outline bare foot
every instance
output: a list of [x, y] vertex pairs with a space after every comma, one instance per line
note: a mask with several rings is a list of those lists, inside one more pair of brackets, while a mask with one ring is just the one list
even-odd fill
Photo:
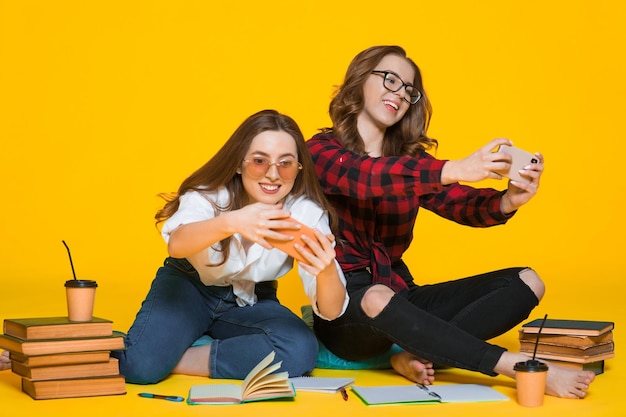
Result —
[[549, 364], [546, 386], [546, 394], [563, 398], [585, 398], [587, 390], [595, 378], [595, 373], [591, 371], [585, 371], [564, 367], [550, 363]]
[[390, 359], [391, 364], [394, 370], [403, 376], [412, 381], [426, 385], [430, 385], [435, 380], [433, 365], [431, 362], [424, 360], [406, 351], [402, 351], [392, 356]]
[[9, 356], [9, 351], [3, 351], [0, 355], [0, 371], [8, 369], [12, 368], [11, 367], [11, 362]]
[[[549, 366], [545, 391], [547, 395], [564, 398], [585, 398], [587, 390], [595, 377], [595, 373], [591, 371], [586, 371], [560, 366], [547, 361]], [[515, 379], [515, 373], [513, 369], [516, 362], [523, 362], [531, 358], [521, 353], [504, 352], [494, 369], [497, 373], [508, 376]]]

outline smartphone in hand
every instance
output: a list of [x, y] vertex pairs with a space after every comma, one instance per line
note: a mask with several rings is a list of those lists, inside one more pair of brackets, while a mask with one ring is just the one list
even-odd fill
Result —
[[531, 181], [526, 177], [524, 177], [519, 174], [519, 170], [522, 170], [525, 166], [539, 162], [538, 158], [533, 154], [516, 147], [507, 145], [500, 145], [497, 151], [502, 151], [512, 156], [512, 161], [510, 169], [507, 171], [498, 171], [498, 173], [509, 179], [525, 183], [529, 183]]
[[299, 244], [307, 250], [310, 251], [308, 247], [301, 238], [302, 234], [306, 235], [317, 242], [317, 238], [314, 233], [313, 229], [292, 218], [284, 219], [297, 223], [301, 226], [300, 229], [273, 229], [273, 230], [283, 234], [289, 235], [294, 237], [294, 239], [287, 241], [281, 241], [269, 238], [265, 239], [276, 248], [281, 250], [291, 256], [299, 262], [306, 262], [306, 260], [302, 258], [302, 255], [295, 249], [294, 245]]

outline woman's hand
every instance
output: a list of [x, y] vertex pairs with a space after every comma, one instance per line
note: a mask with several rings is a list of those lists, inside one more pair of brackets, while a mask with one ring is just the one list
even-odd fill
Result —
[[509, 181], [507, 192], [503, 196], [501, 202], [501, 211], [505, 214], [511, 213], [529, 201], [538, 191], [541, 176], [544, 170], [544, 159], [543, 155], [539, 153], [535, 153], [539, 163], [530, 164], [524, 167], [520, 174], [531, 181], [529, 182]]
[[338, 270], [338, 266], [335, 262], [335, 252], [333, 245], [335, 238], [332, 234], [325, 235], [315, 228], [314, 233], [317, 241], [306, 235], [302, 235], [302, 241], [307, 245], [308, 249], [305, 249], [298, 244], [294, 245], [302, 257], [306, 259], [306, 262], [299, 262], [299, 266], [306, 271], [316, 277], [316, 283], [317, 297], [316, 304], [319, 311], [325, 318], [331, 320], [336, 318], [341, 314], [346, 296], [346, 290], [339, 276]]
[[264, 203], [254, 203], [235, 211], [229, 212], [230, 221], [236, 232], [242, 235], [245, 239], [258, 244], [267, 249], [272, 249], [273, 247], [266, 239], [270, 238], [280, 241], [288, 241], [292, 239], [290, 236], [279, 232], [278, 229], [298, 229], [297, 224], [289, 220], [291, 213], [287, 210], [282, 209], [282, 204], [273, 205]]
[[334, 261], [336, 254], [332, 245], [336, 238], [332, 234], [324, 235], [318, 230], [314, 228], [314, 233], [317, 240], [313, 240], [308, 235], [302, 234], [302, 241], [307, 244], [308, 250], [297, 243], [293, 246], [307, 262], [300, 262], [300, 266], [305, 270], [314, 276], [318, 276], [331, 267], [334, 274], [336, 268]]
[[181, 225], [171, 232], [168, 244], [168, 251], [170, 256], [181, 258], [191, 256], [232, 235], [238, 233], [250, 242], [257, 243], [270, 250], [273, 246], [264, 239], [272, 237], [278, 240], [289, 240], [290, 237], [272, 230], [270, 228], [294, 228], [293, 223], [282, 219], [290, 217], [290, 211], [282, 209], [282, 205], [277, 205], [261, 203], [253, 203], [240, 209], [226, 212], [207, 220]]
[[505, 172], [511, 167], [511, 156], [503, 152], [493, 152], [493, 149], [503, 144], [512, 145], [511, 141], [505, 138], [499, 138], [493, 140], [464, 159], [458, 160], [451, 160], [446, 163], [442, 170], [441, 183], [445, 185], [460, 181], [469, 182], [476, 182], [488, 179], [501, 179], [504, 177], [498, 172]]

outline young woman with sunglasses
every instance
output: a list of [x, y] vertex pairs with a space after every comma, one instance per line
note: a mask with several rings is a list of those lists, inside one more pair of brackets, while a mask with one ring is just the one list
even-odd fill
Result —
[[[359, 53], [350, 64], [344, 80], [330, 104], [331, 128], [326, 128], [307, 142], [323, 189], [339, 216], [337, 258], [345, 273], [350, 301], [345, 314], [333, 321], [315, 320], [315, 330], [322, 342], [337, 356], [350, 360], [364, 360], [388, 351], [393, 342], [405, 350], [391, 357], [391, 364], [396, 371], [414, 381], [428, 385], [434, 381], [433, 364], [462, 368], [490, 375], [503, 374], [514, 378], [513, 365], [528, 358], [485, 341], [511, 329], [527, 318], [544, 294], [544, 284], [535, 271], [527, 267], [517, 267], [432, 285], [418, 285], [402, 259], [413, 238], [423, 238], [414, 227], [419, 208], [427, 209], [446, 219], [474, 227], [487, 227], [506, 223], [516, 211], [536, 194], [543, 169], [543, 155], [536, 154], [538, 162], [524, 167], [520, 173], [528, 182], [509, 181], [507, 189], [474, 188], [460, 183], [503, 178], [499, 173], [510, 167], [511, 158], [502, 152], [492, 152], [497, 146], [511, 143], [506, 139], [492, 140], [466, 158], [452, 161], [438, 160], [426, 152], [438, 143], [426, 135], [432, 108], [423, 88], [420, 70], [399, 46], [376, 46]], [[546, 393], [561, 397], [582, 398], [594, 377], [593, 372], [581, 371], [550, 365]]]
[[348, 302], [343, 273], [335, 260], [334, 241], [330, 226], [328, 204], [319, 186], [301, 131], [291, 118], [270, 109], [253, 115], [243, 122], [221, 149], [204, 165], [184, 180], [177, 193], [166, 197], [166, 203], [156, 216], [158, 223], [163, 222], [162, 234], [168, 245], [169, 256], [159, 270], [126, 338], [126, 349], [112, 354], [120, 360], [120, 371], [130, 383], [156, 383], [171, 373], [205, 376], [213, 378], [243, 379], [256, 364], [272, 351], [276, 351], [276, 361], [282, 361], [281, 369], [295, 376], [311, 371], [316, 364], [318, 344], [314, 334], [301, 319], [279, 303], [277, 296], [277, 279], [293, 269], [293, 258], [272, 246], [267, 239], [282, 241], [294, 239], [279, 230], [298, 229], [288, 218], [292, 217], [314, 229], [316, 240], [303, 236], [307, 249], [298, 244], [296, 248], [307, 262], [298, 262], [299, 274], [314, 311], [323, 320], [335, 319], [343, 313]]

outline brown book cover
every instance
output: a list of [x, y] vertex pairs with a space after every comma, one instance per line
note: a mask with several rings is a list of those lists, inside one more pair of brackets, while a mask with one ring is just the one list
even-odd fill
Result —
[[[613, 332], [610, 331], [598, 336], [588, 336], [564, 335], [540, 334], [539, 339], [540, 343], [550, 344], [575, 347], [588, 347], [603, 343], [608, 342], [613, 340]], [[534, 343], [537, 339], [537, 334], [527, 333], [520, 331], [519, 334], [519, 340]]]
[[96, 317], [88, 322], [75, 322], [69, 321], [68, 317], [43, 317], [39, 318], [27, 318], [5, 319], [3, 324], [4, 334], [25, 340], [44, 339], [108, 336], [112, 335], [113, 327], [112, 321]]
[[[537, 358], [549, 360], [558, 360], [571, 362], [585, 364], [613, 358], [615, 356], [615, 352], [610, 352], [596, 355], [586, 356], [571, 356], [555, 354], [543, 353], [538, 352], [536, 355]], [[524, 351], [525, 354], [532, 355], [533, 351]]]
[[605, 365], [605, 361], [603, 360], [587, 363], [578, 363], [566, 361], [556, 360], [551, 360], [550, 363], [562, 366], [580, 370], [591, 370], [597, 375], [604, 373]]
[[54, 366], [39, 367], [31, 368], [19, 362], [12, 362], [12, 371], [20, 376], [25, 377], [34, 381], [61, 379], [67, 379], [100, 376], [119, 375], [119, 367], [118, 360], [114, 358], [110, 358], [108, 362], [79, 364]]
[[[541, 334], [555, 334], [572, 335], [597, 336], [606, 333], [614, 328], [614, 323], [606, 321], [578, 320], [550, 319], [546, 319]], [[536, 319], [522, 325], [521, 331], [525, 333], [538, 333], [544, 319]]]
[[[573, 356], [591, 356], [615, 351], [614, 350], [614, 342], [611, 341], [600, 344], [587, 347], [574, 347], [542, 343], [540, 342], [537, 346], [537, 353], [543, 353]], [[520, 344], [520, 351], [525, 352], [533, 352], [535, 348], [535, 343], [528, 341], [529, 342], [523, 341]]]
[[2, 349], [27, 355], [39, 355], [91, 351], [114, 350], [124, 349], [124, 337], [123, 333], [114, 331], [111, 336], [106, 336], [90, 338], [49, 339], [41, 340], [23, 340], [7, 335], [0, 335], [0, 349]]
[[41, 381], [34, 381], [27, 378], [22, 378], [22, 390], [35, 399], [49, 399], [83, 397], [111, 395], [120, 395], [126, 393], [125, 377], [121, 375], [104, 376], [85, 378]]
[[14, 362], [19, 362], [26, 366], [32, 368], [44, 366], [67, 365], [89, 363], [108, 362], [110, 358], [110, 351], [94, 351], [90, 352], [81, 352], [65, 353], [45, 355], [38, 355], [32, 356], [10, 351], [10, 359]]

